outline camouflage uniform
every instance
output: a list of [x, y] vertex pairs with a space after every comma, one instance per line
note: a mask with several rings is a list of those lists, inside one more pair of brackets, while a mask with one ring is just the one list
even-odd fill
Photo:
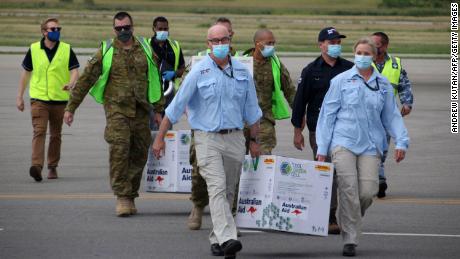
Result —
[[[275, 120], [272, 111], [272, 99], [274, 88], [274, 82], [272, 70], [271, 60], [267, 58], [261, 61], [254, 60], [254, 78], [259, 105], [263, 113], [263, 115], [260, 121], [260, 126], [259, 137], [261, 154], [265, 155], [269, 155], [277, 143], [276, 144]], [[281, 68], [281, 89], [291, 108], [292, 108], [296, 90], [293, 84], [288, 71], [282, 62], [280, 62]], [[246, 127], [246, 138], [247, 150], [249, 147], [249, 131]], [[244, 53], [252, 56], [255, 49], [250, 49]]]
[[[151, 142], [151, 136], [149, 128], [149, 111], [153, 107], [147, 100], [148, 78], [147, 80], [148, 66], [145, 51], [136, 39], [131, 49], [125, 50], [117, 39], [113, 40], [113, 49], [114, 47], [112, 66], [104, 94], [104, 107], [106, 118], [106, 125], [104, 137], [109, 145], [110, 181], [114, 194], [119, 197], [133, 198], [138, 197], [138, 192], [142, 176], [142, 172], [147, 160], [148, 149]], [[97, 80], [102, 72], [102, 51], [100, 48], [95, 55], [90, 59], [83, 73], [72, 92], [66, 111], [74, 113], [91, 87]], [[164, 96], [154, 106], [154, 112], [163, 112]]]

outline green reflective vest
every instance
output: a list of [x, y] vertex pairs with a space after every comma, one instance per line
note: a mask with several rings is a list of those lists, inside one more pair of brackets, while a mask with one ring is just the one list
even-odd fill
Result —
[[290, 113], [284, 97], [283, 91], [281, 89], [281, 65], [278, 57], [274, 54], [270, 59], [271, 61], [273, 78], [274, 80], [274, 89], [272, 97], [272, 111], [273, 115], [276, 120], [280, 120], [290, 118]]
[[[389, 55], [387, 56], [391, 57], [385, 62], [383, 70], [381, 74], [389, 80], [392, 85], [394, 89], [394, 93], [395, 97], [396, 97], [398, 93], [397, 88], [399, 84], [399, 81], [402, 68], [400, 60], [401, 59], [397, 57], [393, 57]], [[377, 67], [374, 63], [372, 64], [375, 69], [377, 69]]]
[[50, 63], [49, 60], [44, 49], [41, 49], [41, 45], [40, 41], [30, 45], [33, 70], [30, 82], [29, 94], [31, 98], [47, 101], [67, 101], [69, 98], [69, 92], [62, 89], [64, 85], [68, 84], [70, 79], [69, 65], [70, 51], [70, 45], [61, 41], [55, 54], [55, 55]]
[[[169, 38], [167, 39], [173, 51], [175, 57], [174, 64], [174, 71], [176, 72], [178, 70], [180, 54], [181, 48], [179, 42], [175, 40], [170, 40]], [[181, 78], [176, 78], [174, 81], [174, 87], [177, 92], [181, 82]], [[151, 45], [151, 39], [152, 38], [148, 39], [148, 44]]]
[[[275, 53], [270, 59], [272, 68], [272, 72], [274, 83], [274, 89], [272, 95], [272, 113], [275, 120], [280, 120], [290, 118], [290, 114], [288, 106], [285, 101], [284, 95], [281, 89], [281, 64], [279, 59]], [[249, 54], [244, 55], [249, 57]]]
[[[96, 82], [92, 87], [89, 92], [96, 102], [100, 103], [104, 103], [104, 95], [105, 87], [107, 83], [109, 76], [111, 68], [113, 55], [113, 47], [112, 45], [113, 39], [108, 39], [107, 41], [103, 42], [101, 47], [103, 60], [102, 61], [102, 73], [99, 78]], [[136, 37], [136, 39], [141, 45], [146, 55], [148, 66], [148, 92], [147, 94], [149, 103], [154, 103], [161, 99], [161, 87], [159, 77], [159, 73], [156, 65], [152, 57], [152, 51], [149, 44], [147, 40], [142, 37]]]

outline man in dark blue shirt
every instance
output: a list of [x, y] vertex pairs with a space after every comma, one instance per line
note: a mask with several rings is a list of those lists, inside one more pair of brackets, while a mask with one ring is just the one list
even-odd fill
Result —
[[[310, 145], [313, 151], [314, 159], [316, 160], [317, 147], [315, 130], [323, 99], [329, 88], [331, 79], [337, 75], [353, 67], [353, 63], [340, 57], [341, 53], [341, 39], [347, 36], [341, 35], [334, 27], [328, 27], [321, 30], [318, 37], [319, 47], [321, 51], [321, 55], [303, 69], [298, 85], [293, 107], [291, 122], [294, 127], [294, 144], [297, 149], [302, 150], [304, 146], [304, 139], [302, 132], [305, 126], [305, 119], [309, 133], [309, 139]], [[332, 191], [331, 206], [329, 224], [329, 234], [339, 234], [340, 230], [337, 224], [335, 214], [337, 206], [337, 187], [335, 177], [334, 178]]]

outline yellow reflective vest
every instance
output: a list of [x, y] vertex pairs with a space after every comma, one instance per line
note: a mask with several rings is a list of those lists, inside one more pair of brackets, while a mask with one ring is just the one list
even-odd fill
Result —
[[41, 41], [31, 44], [31, 51], [32, 65], [33, 67], [29, 91], [30, 98], [46, 101], [67, 101], [69, 98], [69, 92], [62, 89], [64, 85], [68, 84], [70, 79], [69, 63], [70, 53], [70, 45], [64, 42], [59, 42], [58, 48], [51, 62], [50, 62], [44, 49], [41, 48]]
[[[402, 70], [402, 68], [400, 58], [396, 57], [393, 57], [388, 54], [389, 58], [385, 63], [382, 71], [381, 74], [389, 80], [394, 89], [395, 98], [396, 97], [398, 93], [397, 88], [399, 84], [400, 75]], [[376, 65], [374, 63], [372, 64], [375, 69], [377, 69]]]

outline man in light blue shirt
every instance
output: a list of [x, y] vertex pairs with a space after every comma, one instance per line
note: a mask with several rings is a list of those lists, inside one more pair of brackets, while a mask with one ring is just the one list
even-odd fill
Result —
[[213, 255], [229, 258], [235, 258], [237, 252], [242, 249], [242, 244], [237, 239], [236, 226], [231, 211], [235, 193], [235, 188], [241, 172], [241, 168], [245, 153], [245, 138], [242, 130], [245, 123], [250, 125], [251, 133], [250, 153], [254, 157], [259, 156], [258, 134], [259, 120], [263, 113], [259, 107], [253, 79], [249, 71], [243, 64], [229, 56], [230, 43], [231, 39], [227, 28], [221, 25], [214, 25], [208, 31], [208, 47], [212, 50], [205, 58], [194, 66], [183, 82], [180, 89], [167, 109], [158, 134], [153, 145], [153, 151], [156, 157], [159, 157], [165, 146], [164, 139], [165, 134], [170, 125], [178, 122], [183, 113], [187, 110], [188, 121], [193, 131], [197, 160], [201, 175], [205, 180], [208, 188], [210, 209], [213, 225], [213, 229], [210, 235], [211, 249]]

